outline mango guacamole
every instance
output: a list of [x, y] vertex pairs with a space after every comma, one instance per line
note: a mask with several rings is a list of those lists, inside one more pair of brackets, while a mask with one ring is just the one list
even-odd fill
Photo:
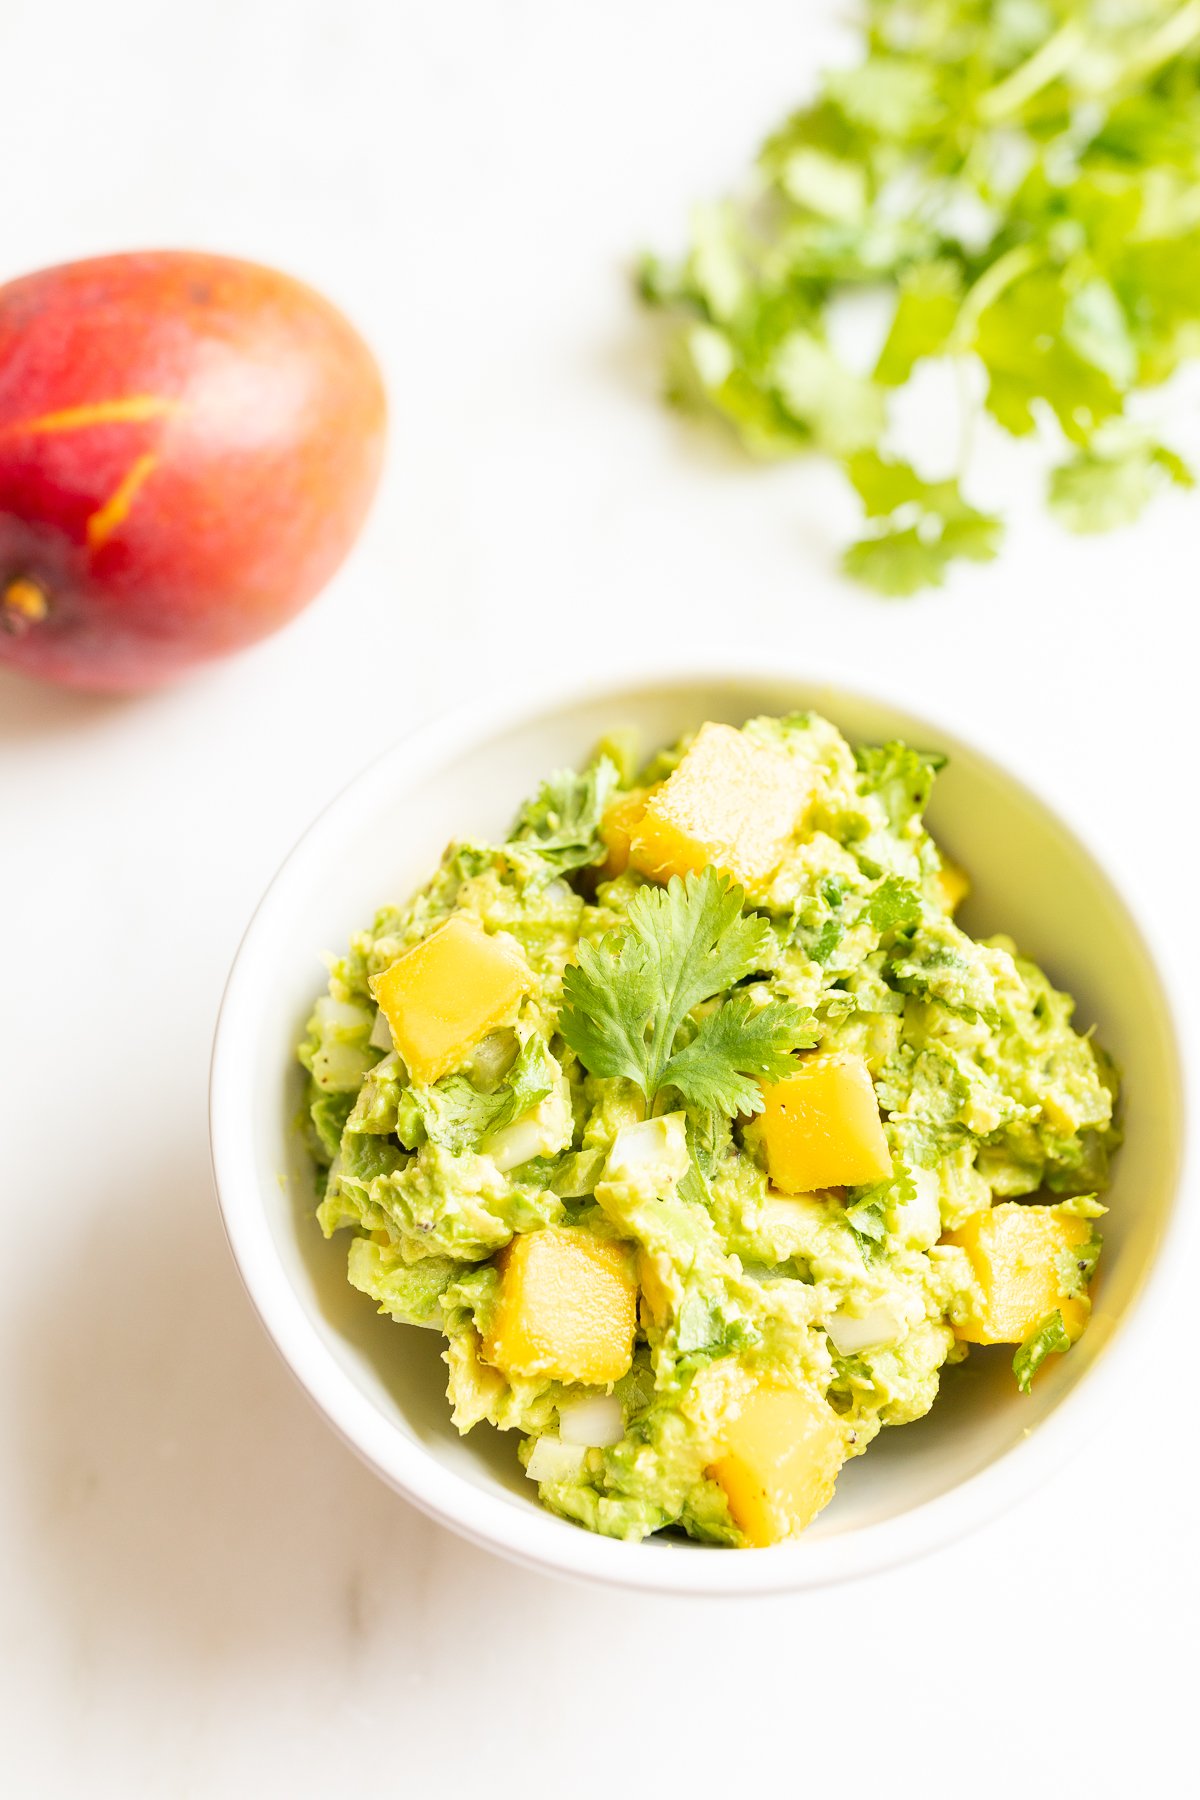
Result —
[[921, 1418], [936, 1400], [941, 1372], [975, 1345], [1007, 1345], [1020, 1388], [1085, 1330], [1115, 1127], [1116, 1074], [1102, 1050], [1071, 1027], [1072, 1003], [1003, 936], [976, 941], [954, 921], [969, 884], [921, 823], [941, 759], [898, 743], [854, 748], [821, 716], [711, 723], [642, 766], [624, 734], [604, 741], [585, 770], [555, 773], [521, 809], [504, 843], [454, 842], [428, 884], [404, 904], [385, 906], [332, 969], [301, 1048], [324, 1234], [349, 1231], [348, 1280], [396, 1322], [442, 1333], [453, 1424], [464, 1434], [483, 1422], [518, 1435], [517, 1454], [547, 1508], [596, 1532], [631, 1541], [668, 1528], [718, 1546], [766, 1546], [796, 1536], [832, 1498], [839, 1471], [883, 1429]]

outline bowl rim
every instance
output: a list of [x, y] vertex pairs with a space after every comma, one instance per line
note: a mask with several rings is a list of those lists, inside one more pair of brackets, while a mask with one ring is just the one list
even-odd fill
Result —
[[[493, 693], [481, 691], [406, 733], [358, 772], [323, 806], [281, 863], [253, 913], [238, 946], [220, 1003], [209, 1080], [210, 1154], [222, 1223], [239, 1275], [262, 1325], [293, 1377], [338, 1435], [376, 1474], [426, 1515], [479, 1545], [530, 1568], [604, 1586], [696, 1596], [781, 1594], [863, 1576], [931, 1552], [988, 1523], [1051, 1475], [1100, 1426], [1114, 1379], [1130, 1366], [1152, 1315], [1149, 1301], [1164, 1278], [1193, 1154], [1185, 1084], [1186, 1043], [1180, 1014], [1162, 974], [1165, 959], [1099, 845], [1069, 820], [1041, 770], [1033, 777], [1007, 748], [1001, 757], [951, 703], [929, 718], [921, 701], [866, 680], [829, 658], [780, 657], [771, 667], [727, 645], [671, 662], [639, 665], [597, 660], [581, 680], [545, 673]], [[807, 1539], [751, 1554], [663, 1554], [587, 1532], [535, 1507], [524, 1508], [443, 1467], [422, 1445], [396, 1429], [336, 1361], [278, 1256], [248, 1151], [251, 1125], [244, 1107], [256, 977], [276, 911], [318, 858], [320, 843], [350, 805], [369, 809], [377, 792], [407, 785], [426, 767], [477, 747], [506, 730], [564, 707], [664, 688], [774, 686], [790, 681], [910, 714], [935, 736], [941, 731], [1030, 793], [1102, 873], [1155, 980], [1169, 1037], [1180, 1131], [1178, 1160], [1157, 1248], [1094, 1367], [1056, 1403], [1046, 1424], [953, 1488], [896, 1516], [830, 1539]]]

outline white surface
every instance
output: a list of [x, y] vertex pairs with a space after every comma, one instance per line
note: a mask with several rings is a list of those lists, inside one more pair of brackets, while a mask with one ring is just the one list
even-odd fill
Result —
[[[1113, 1392], [1155, 1309], [1179, 1174], [1181, 1118], [1179, 1059], [1160, 977], [1103, 871], [1046, 804], [1063, 805], [1057, 794], [1037, 796], [973, 747], [949, 695], [936, 721], [857, 691], [845, 672], [758, 668], [727, 646], [712, 665], [676, 662], [668, 676], [559, 675], [539, 691], [491, 695], [409, 735], [369, 767], [314, 823], [269, 889], [242, 944], [222, 1006], [214, 1056], [210, 1112], [215, 1175], [229, 1240], [254, 1303], [286, 1361], [348, 1444], [431, 1516], [530, 1566], [606, 1583], [691, 1595], [778, 1594], [875, 1572], [950, 1541], [1000, 1513], [1063, 1461], [1112, 1409]], [[539, 1507], [506, 1437], [483, 1429], [460, 1438], [446, 1416], [445, 1374], [428, 1333], [400, 1335], [347, 1288], [344, 1242], [323, 1243], [315, 1227], [311, 1168], [294, 1131], [303, 1089], [293, 1050], [313, 1003], [313, 944], [342, 943], [390, 897], [413, 891], [437, 863], [450, 819], [465, 838], [497, 838], [512, 817], [513, 795], [533, 791], [547, 769], [578, 766], [607, 730], [632, 729], [645, 746], [674, 742], [701, 719], [741, 720], [809, 707], [834, 720], [852, 741], [934, 744], [950, 757], [927, 814], [931, 828], [976, 881], [963, 920], [982, 934], [1005, 928], [1078, 998], [1081, 1027], [1103, 1019], [1107, 1046], [1124, 1072], [1130, 1117], [1105, 1224], [1105, 1276], [1082, 1344], [1046, 1371], [1030, 1397], [1017, 1393], [1007, 1358], [975, 1356], [946, 1386], [921, 1430], [889, 1432], [841, 1476], [835, 1500], [797, 1542], [754, 1555], [721, 1554], [664, 1536], [638, 1549], [568, 1526]]]
[[[1195, 500], [1164, 501], [1148, 525], [1110, 539], [1068, 543], [1025, 506], [1004, 560], [915, 605], [884, 606], [833, 581], [830, 552], [853, 512], [820, 468], [748, 471], [685, 434], [653, 404], [654, 363], [621, 270], [629, 247], [671, 240], [689, 200], [720, 188], [834, 43], [816, 0], [462, 4], [214, 0], [204, 8], [9, 0], [0, 15], [6, 275], [75, 255], [152, 243], [201, 244], [291, 266], [346, 304], [380, 350], [395, 404], [393, 447], [382, 500], [357, 557], [324, 601], [282, 638], [170, 695], [124, 704], [87, 703], [0, 679], [0, 907], [7, 978], [0, 1069], [7, 1149], [0, 1313], [5, 1375], [0, 1602], [4, 1776], [19, 1795], [315, 1795], [478, 1788], [525, 1796], [571, 1769], [581, 1795], [722, 1779], [917, 1795], [932, 1775], [975, 1794], [1180, 1788], [1170, 1771], [1191, 1749], [1196, 1556], [1191, 1232], [1163, 1305], [1161, 1334], [1099, 1438], [1032, 1501], [988, 1531], [916, 1567], [796, 1601], [694, 1605], [579, 1591], [517, 1571], [426, 1524], [342, 1450], [286, 1376], [250, 1313], [220, 1236], [204, 1157], [204, 1073], [219, 988], [245, 918], [277, 861], [320, 802], [406, 725], [517, 665], [577, 656], [596, 606], [630, 642], [661, 650], [736, 626], [755, 650], [780, 642], [912, 684], [914, 706], [965, 686], [985, 737], [1007, 730], [1065, 786], [1086, 829], [1107, 842], [1195, 996]], [[607, 1699], [620, 1723], [605, 1764], [578, 1769], [579, 1723]], [[996, 458], [997, 483], [1017, 485], [1022, 458]]]

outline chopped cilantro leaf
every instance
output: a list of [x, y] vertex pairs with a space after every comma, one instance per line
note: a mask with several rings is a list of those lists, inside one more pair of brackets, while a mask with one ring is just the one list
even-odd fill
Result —
[[521, 809], [508, 841], [535, 855], [548, 875], [562, 875], [598, 862], [605, 853], [598, 831], [606, 803], [619, 780], [617, 766], [607, 754], [602, 754], [582, 774], [568, 769], [554, 774]]
[[1012, 1366], [1021, 1393], [1029, 1393], [1034, 1376], [1050, 1354], [1067, 1352], [1071, 1347], [1071, 1340], [1066, 1330], [1061, 1311], [1056, 1309], [1043, 1319], [1015, 1353]]
[[873, 891], [864, 908], [864, 916], [881, 936], [902, 926], [918, 923], [921, 917], [923, 906], [921, 895], [912, 883], [896, 877], [888, 877]]
[[1072, 1297], [1086, 1290], [1093, 1276], [1102, 1248], [1102, 1239], [1094, 1231], [1088, 1239], [1063, 1251], [1056, 1262], [1060, 1292], [1066, 1298]]
[[396, 1133], [406, 1148], [413, 1149], [426, 1138], [456, 1153], [475, 1146], [491, 1132], [507, 1126], [550, 1094], [561, 1072], [540, 1036], [533, 1034], [527, 1039], [502, 1084], [492, 1093], [480, 1091], [465, 1074], [453, 1074], [430, 1086], [411, 1086], [400, 1096]]
[[738, 1309], [720, 1297], [689, 1293], [679, 1309], [674, 1329], [674, 1347], [678, 1355], [701, 1361], [747, 1349], [762, 1340], [760, 1332]]
[[1051, 473], [1048, 495], [1050, 505], [1064, 525], [1078, 533], [1097, 533], [1134, 520], [1166, 480], [1185, 487], [1194, 485], [1194, 478], [1179, 457], [1160, 446], [1141, 442], [1117, 454], [1102, 454], [1094, 450], [1082, 451]]
[[902, 831], [912, 820], [920, 818], [928, 802], [937, 772], [945, 766], [946, 758], [938, 753], [924, 753], [897, 741], [880, 746], [859, 746], [855, 752], [860, 791], [875, 795], [883, 807], [892, 831]]
[[860, 1246], [867, 1252], [872, 1247], [882, 1244], [886, 1234], [885, 1209], [882, 1195], [864, 1197], [845, 1209], [845, 1219], [860, 1242]]

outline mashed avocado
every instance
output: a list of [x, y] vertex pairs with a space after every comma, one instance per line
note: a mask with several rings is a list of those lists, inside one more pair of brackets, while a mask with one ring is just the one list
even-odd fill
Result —
[[1094, 1042], [1071, 1029], [1072, 1003], [1004, 937], [975, 942], [953, 919], [968, 884], [921, 824], [940, 759], [897, 743], [853, 749], [824, 718], [803, 714], [702, 728], [639, 769], [625, 739], [606, 741], [585, 771], [556, 773], [522, 809], [505, 843], [455, 842], [428, 884], [404, 904], [385, 907], [333, 967], [302, 1044], [323, 1231], [351, 1230], [348, 1279], [396, 1321], [443, 1333], [453, 1422], [464, 1433], [483, 1421], [518, 1434], [520, 1459], [548, 1508], [593, 1530], [632, 1541], [668, 1527], [720, 1546], [765, 1545], [795, 1535], [831, 1497], [839, 1469], [884, 1427], [919, 1419], [936, 1400], [941, 1370], [977, 1344], [1009, 1344], [1020, 1387], [1085, 1329], [1110, 1155], [1116, 1144], [1114, 1070]]

